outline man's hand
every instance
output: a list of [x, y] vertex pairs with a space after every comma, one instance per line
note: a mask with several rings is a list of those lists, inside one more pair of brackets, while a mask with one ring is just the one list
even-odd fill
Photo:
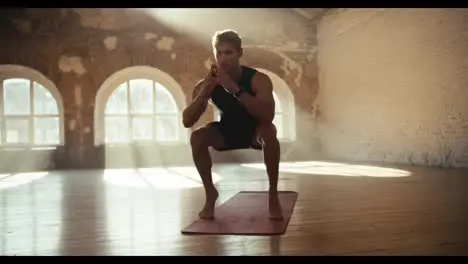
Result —
[[201, 85], [202, 89], [200, 91], [199, 96], [201, 96], [204, 98], [209, 98], [213, 90], [216, 86], [217, 85], [216, 68], [214, 65], [212, 65], [210, 70], [203, 80]]
[[183, 117], [183, 123], [184, 127], [188, 128], [193, 126], [197, 122], [201, 116], [206, 110], [209, 99], [214, 88], [216, 87], [217, 83], [216, 77], [214, 73], [214, 67], [212, 66], [211, 70], [205, 77], [205, 78], [198, 82], [192, 92], [192, 102], [184, 110], [182, 115]]
[[239, 91], [240, 90], [237, 84], [225, 71], [218, 69], [216, 72], [217, 78], [217, 82], [224, 87], [226, 91], [233, 94]]

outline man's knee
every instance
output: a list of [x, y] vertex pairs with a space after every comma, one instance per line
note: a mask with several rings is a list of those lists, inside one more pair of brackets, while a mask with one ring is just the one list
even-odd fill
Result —
[[192, 148], [195, 148], [204, 146], [208, 146], [208, 139], [209, 129], [206, 127], [202, 127], [192, 131], [190, 139], [190, 141]]
[[277, 132], [276, 128], [274, 124], [267, 124], [263, 125], [260, 125], [257, 129], [258, 136], [261, 138], [261, 142], [264, 144], [268, 144], [275, 143], [278, 141], [277, 136]]

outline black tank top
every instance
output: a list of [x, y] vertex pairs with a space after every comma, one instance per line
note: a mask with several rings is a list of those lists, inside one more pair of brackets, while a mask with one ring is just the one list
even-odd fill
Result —
[[[250, 114], [242, 103], [230, 93], [225, 90], [223, 86], [218, 85], [214, 89], [211, 94], [210, 98], [212, 102], [217, 108], [219, 110], [220, 114], [221, 123], [227, 123], [247, 125], [254, 126], [258, 123], [256, 119]], [[256, 74], [257, 70], [246, 66], [241, 66], [242, 68], [241, 75], [237, 81], [240, 89], [245, 91], [251, 95], [255, 96], [251, 83], [253, 76]]]

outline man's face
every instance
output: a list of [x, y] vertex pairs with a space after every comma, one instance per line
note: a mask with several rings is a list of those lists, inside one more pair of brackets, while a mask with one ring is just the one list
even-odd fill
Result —
[[215, 57], [218, 67], [223, 70], [228, 71], [239, 65], [240, 58], [242, 55], [242, 51], [240, 51], [234, 48], [230, 43], [220, 42], [214, 48], [214, 53]]

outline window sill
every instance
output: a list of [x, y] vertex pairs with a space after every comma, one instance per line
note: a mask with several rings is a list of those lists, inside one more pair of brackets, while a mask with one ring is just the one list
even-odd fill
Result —
[[141, 141], [137, 142], [133, 142], [127, 143], [129, 142], [121, 143], [109, 143], [99, 144], [95, 145], [95, 147], [114, 148], [119, 148], [140, 147], [182, 147], [187, 146], [190, 144], [187, 142], [164, 142], [144, 141]]
[[25, 151], [32, 151], [30, 152], [39, 151], [53, 151], [60, 147], [59, 145], [41, 146], [8, 146], [2, 145], [4, 146], [0, 146], [0, 152], [6, 152]]

